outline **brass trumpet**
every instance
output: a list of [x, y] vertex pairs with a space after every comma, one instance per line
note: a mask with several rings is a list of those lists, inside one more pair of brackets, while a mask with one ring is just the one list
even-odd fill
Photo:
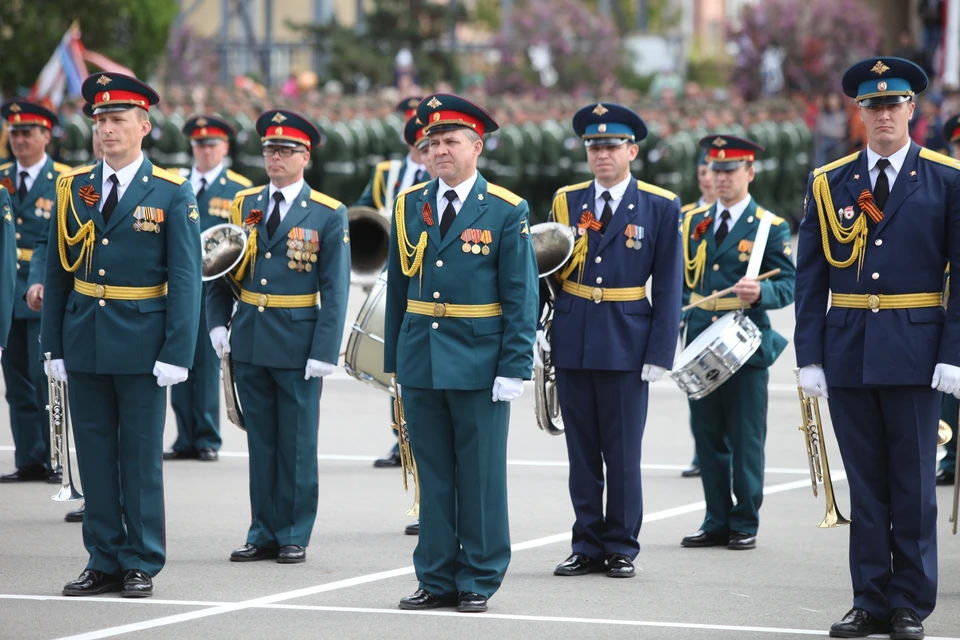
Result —
[[[83, 499], [83, 495], [76, 489], [72, 479], [72, 468], [69, 449], [69, 412], [67, 404], [68, 398], [67, 394], [66, 383], [54, 379], [52, 375], [48, 373], [48, 403], [47, 408], [49, 417], [50, 439], [50, 464], [52, 471], [61, 473], [62, 483], [61, 487], [57, 494], [51, 497], [55, 501], [74, 501]], [[51, 353], [46, 351], [45, 356], [48, 372], [50, 369]]]
[[404, 490], [408, 492], [408, 474], [412, 475], [415, 486], [415, 501], [412, 507], [405, 514], [412, 517], [419, 517], [419, 505], [420, 497], [418, 473], [410, 445], [409, 437], [399, 385], [394, 382], [394, 420], [391, 425], [398, 433], [398, 439]]
[[819, 407], [818, 398], [807, 396], [799, 384], [799, 370], [794, 370], [798, 380], [798, 393], [800, 402], [802, 423], [798, 429], [804, 433], [812, 486], [814, 497], [818, 496], [817, 484], [823, 482], [826, 502], [826, 513], [824, 518], [817, 527], [824, 528], [830, 528], [850, 524], [850, 520], [844, 518], [837, 508], [826, 450], [823, 444], [823, 431]]

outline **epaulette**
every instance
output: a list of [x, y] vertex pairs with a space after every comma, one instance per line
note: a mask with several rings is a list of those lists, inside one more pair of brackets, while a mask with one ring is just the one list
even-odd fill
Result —
[[153, 166], [153, 176], [170, 182], [179, 186], [186, 182], [186, 178], [180, 176], [171, 172], [156, 166]]
[[860, 151], [851, 154], [826, 165], [818, 168], [814, 170], [814, 177], [818, 176], [855, 161], [858, 158]]
[[488, 183], [487, 188], [489, 194], [497, 197], [505, 201], [513, 206], [519, 205], [524, 199], [505, 188], [492, 184]]
[[689, 203], [681, 207], [681, 213], [685, 214], [693, 209], [697, 208], [698, 207], [698, 203], [696, 202], [692, 202], [694, 203]]
[[54, 169], [58, 174], [62, 174], [71, 171], [72, 167], [69, 165], [57, 162], [54, 162], [53, 165]]
[[245, 177], [227, 168], [226, 177], [230, 180], [248, 188], [252, 186], [252, 181]]
[[645, 192], [660, 196], [668, 200], [673, 200], [677, 198], [676, 194], [670, 191], [654, 185], [638, 180], [637, 183], [638, 189]]
[[706, 205], [699, 206], [685, 212], [684, 215], [686, 217], [690, 217], [706, 211], [710, 209], [714, 205], [710, 204], [704, 204]]
[[556, 194], [565, 193], [578, 190], [584, 189], [588, 187], [592, 184], [593, 180], [587, 181], [571, 185], [564, 186], [557, 190]]
[[762, 209], [758, 209], [756, 216], [758, 220], [769, 214], [773, 216], [772, 226], [778, 226], [784, 222], [784, 219], [771, 212]]
[[234, 199], [244, 197], [258, 193], [267, 187], [266, 185], [258, 186], [242, 190], [235, 194]]
[[919, 155], [920, 157], [933, 162], [960, 170], [960, 160], [936, 152], [926, 148], [921, 148]]
[[311, 189], [310, 200], [321, 204], [335, 210], [342, 206], [343, 203], [321, 192]]
[[90, 171], [95, 169], [96, 165], [87, 165], [73, 168], [65, 172], [60, 174], [59, 178], [64, 178], [73, 177]]
[[428, 185], [430, 181], [428, 181], [413, 185], [397, 194], [396, 197], [397, 198], [403, 197]]
[[15, 163], [11, 162], [10, 162], [0, 165], [0, 171], [6, 170], [7, 169], [11, 167]]

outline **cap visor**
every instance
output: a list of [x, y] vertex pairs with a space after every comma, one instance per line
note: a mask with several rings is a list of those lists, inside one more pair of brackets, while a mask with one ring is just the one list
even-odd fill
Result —
[[628, 143], [632, 143], [633, 141], [627, 138], [605, 137], [601, 137], [597, 138], [590, 138], [583, 140], [586, 147], [600, 146], [619, 146]]
[[747, 164], [747, 161], [741, 160], [722, 162], [714, 161], [709, 162], [710, 170], [722, 172], [728, 172], [733, 171]]
[[911, 96], [901, 95], [886, 95], [884, 96], [875, 96], [863, 99], [859, 101], [859, 105], [868, 107], [872, 106], [900, 104], [911, 100]]

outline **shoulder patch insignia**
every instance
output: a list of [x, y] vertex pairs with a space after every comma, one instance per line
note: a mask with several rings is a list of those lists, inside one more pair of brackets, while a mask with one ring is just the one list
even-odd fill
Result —
[[520, 222], [520, 236], [524, 238], [528, 238], [530, 232], [529, 225], [528, 221], [526, 217], [523, 217]]
[[677, 198], [676, 194], [670, 191], [654, 185], [638, 180], [637, 183], [638, 189], [645, 192], [660, 196], [668, 200], [673, 200]]
[[343, 229], [343, 244], [345, 245], [349, 245], [350, 241], [349, 229]]
[[514, 206], [519, 205], [523, 200], [523, 198], [504, 188], [497, 185], [491, 184], [488, 183], [487, 188], [489, 194], [497, 197], [505, 201]]
[[153, 166], [153, 176], [160, 179], [170, 182], [179, 186], [186, 182], [186, 178], [180, 176], [171, 172], [156, 166]]
[[188, 203], [188, 218], [192, 223], [196, 224], [199, 220], [200, 216], [197, 204], [194, 202]]
[[4, 213], [3, 218], [7, 224], [12, 224], [13, 219], [11, 206], [9, 204], [5, 204], [3, 208]]
[[251, 187], [252, 183], [249, 179], [244, 176], [229, 169], [226, 172], [226, 177], [230, 180], [239, 184], [247, 188]]
[[327, 195], [312, 189], [310, 197], [311, 201], [316, 202], [335, 210], [342, 206], [341, 202]]

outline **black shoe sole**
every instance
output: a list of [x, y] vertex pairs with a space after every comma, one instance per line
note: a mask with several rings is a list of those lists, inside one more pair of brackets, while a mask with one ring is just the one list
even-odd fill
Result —
[[402, 610], [410, 610], [414, 611], [419, 610], [430, 610], [432, 609], [458, 607], [457, 603], [453, 602], [448, 602], [440, 601], [427, 605], [413, 605], [401, 602], [398, 604], [398, 608]]
[[306, 557], [294, 558], [288, 558], [278, 557], [276, 561], [280, 564], [292, 564], [303, 563], [306, 561]]
[[862, 638], [874, 634], [881, 634], [886, 632], [886, 628], [878, 627], [876, 628], [869, 629], [864, 632], [840, 631], [831, 629], [829, 633], [829, 637], [844, 638]]
[[230, 562], [252, 562], [270, 560], [277, 560], [279, 555], [275, 554], [271, 555], [261, 555], [249, 557], [234, 556], [230, 555]]
[[601, 566], [597, 568], [589, 568], [573, 571], [568, 571], [559, 569], [555, 569], [552, 575], [564, 577], [577, 577], [597, 573], [605, 572], [607, 570]]
[[635, 571], [627, 573], [621, 572], [613, 572], [609, 571], [605, 573], [607, 577], [616, 578], [632, 578], [636, 575]]
[[890, 633], [891, 640], [923, 640], [926, 634], [922, 633], [904, 632], [906, 633]]
[[152, 589], [148, 591], [136, 590], [121, 590], [119, 595], [123, 598], [143, 598], [152, 597], [153, 593]]
[[419, 529], [412, 529], [408, 528], [404, 531], [405, 535], [418, 536], [419, 534]]
[[101, 594], [111, 592], [118, 592], [122, 590], [122, 583], [115, 583], [117, 584], [105, 585], [96, 589], [92, 589], [80, 591], [73, 591], [66, 589], [62, 589], [62, 595], [72, 597], [80, 597], [100, 595]]
[[467, 613], [480, 613], [485, 612], [489, 609], [486, 604], [480, 605], [466, 605], [458, 604], [456, 608], [458, 612]]
[[81, 523], [83, 522], [83, 518], [82, 516], [78, 517], [72, 517], [68, 515], [64, 517], [65, 522], [74, 523]]
[[699, 543], [687, 543], [682, 541], [681, 546], [685, 548], [700, 548], [719, 547], [728, 546], [728, 543], [725, 541], [709, 542]]
[[729, 550], [741, 551], [744, 550], [752, 550], [756, 548], [756, 543], [749, 545], [726, 545]]

